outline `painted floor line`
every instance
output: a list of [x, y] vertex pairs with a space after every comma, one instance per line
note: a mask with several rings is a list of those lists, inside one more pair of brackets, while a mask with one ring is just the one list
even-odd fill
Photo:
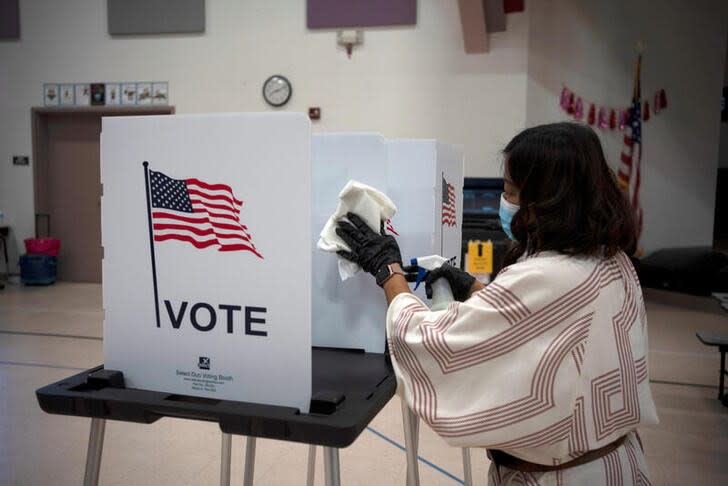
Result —
[[90, 336], [73, 335], [53, 333], [42, 333], [19, 331], [14, 331], [0, 330], [0, 334], [26, 335], [27, 336], [54, 337], [78, 339], [96, 340], [101, 341], [104, 339], [100, 337]]
[[[460, 484], [465, 484], [463, 480], [426, 459], [418, 455], [418, 460], [423, 463], [429, 466]], [[405, 447], [394, 440], [385, 435], [369, 426], [367, 426], [367, 430], [368, 430], [382, 439], [388, 442], [403, 451], [407, 451]]]
[[68, 370], [77, 371], [84, 371], [88, 368], [82, 368], [63, 366], [52, 365], [36, 363], [21, 362], [9, 361], [0, 361], [0, 365], [25, 366], [30, 367], [34, 367], [47, 368]]
[[713, 385], [694, 383], [681, 382], [665, 380], [651, 379], [649, 383], [662, 384], [673, 385], [693, 387], [718, 389], [719, 387], [717, 385]]

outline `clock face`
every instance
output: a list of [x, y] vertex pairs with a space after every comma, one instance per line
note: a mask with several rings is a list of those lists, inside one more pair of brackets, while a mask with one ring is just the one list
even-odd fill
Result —
[[289, 100], [292, 94], [292, 87], [290, 81], [282, 75], [272, 75], [264, 82], [263, 89], [263, 96], [267, 103], [273, 106], [278, 107], [285, 105]]

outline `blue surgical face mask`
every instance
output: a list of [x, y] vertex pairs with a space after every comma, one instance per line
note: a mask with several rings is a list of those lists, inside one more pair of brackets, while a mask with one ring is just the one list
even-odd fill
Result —
[[502, 193], [500, 201], [499, 215], [502, 227], [503, 230], [510, 239], [515, 241], [514, 237], [511, 230], [511, 222], [514, 215], [519, 209], [519, 206], [509, 202], [505, 198]]

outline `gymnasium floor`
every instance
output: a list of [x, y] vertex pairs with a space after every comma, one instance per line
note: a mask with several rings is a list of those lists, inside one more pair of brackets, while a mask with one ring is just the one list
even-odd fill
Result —
[[[33, 394], [37, 388], [102, 363], [102, 318], [100, 285], [60, 283], [46, 287], [26, 287], [13, 283], [0, 290], [0, 485], [76, 485], [82, 483], [90, 420], [42, 413]], [[719, 362], [717, 349], [702, 346], [695, 337], [695, 331], [728, 332], [728, 314], [713, 300], [651, 290], [645, 291], [650, 333], [650, 380], [662, 423], [641, 430], [654, 485], [709, 485], [728, 484], [728, 410], [716, 400]], [[148, 426], [108, 421], [102, 461], [100, 485], [219, 485], [220, 431], [216, 424], [166, 418]], [[394, 398], [352, 446], [341, 451], [341, 477], [343, 485], [405, 485], [405, 465], [399, 400]], [[307, 446], [268, 440], [258, 440], [254, 483], [262, 485], [305, 485]], [[421, 485], [462, 485], [461, 451], [449, 447], [425, 427], [421, 427], [420, 464]], [[242, 485], [244, 437], [233, 437], [232, 484]], [[485, 485], [488, 462], [483, 451], [472, 451], [475, 485]], [[323, 459], [318, 451], [316, 484], [323, 484]]]

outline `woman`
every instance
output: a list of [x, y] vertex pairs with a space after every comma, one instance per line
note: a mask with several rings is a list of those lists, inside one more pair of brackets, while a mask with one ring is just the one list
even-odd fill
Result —
[[487, 288], [463, 271], [449, 266], [429, 273], [427, 283], [446, 277], [457, 300], [444, 311], [431, 312], [409, 289], [395, 239], [372, 231], [353, 213], [336, 230], [352, 249], [341, 254], [373, 274], [385, 292], [389, 306], [386, 319], [389, 348], [399, 384], [398, 391], [411, 408], [453, 447], [486, 447], [492, 462], [489, 474], [491, 484], [579, 485], [584, 484], [650, 484], [644, 454], [636, 432], [638, 425], [658, 423], [649, 385], [647, 367], [647, 323], [639, 281], [627, 255], [635, 246], [635, 229], [631, 210], [604, 158], [600, 143], [593, 130], [583, 125], [560, 123], [529, 128], [516, 136], [505, 149], [504, 186], [500, 213], [503, 229], [513, 241], [503, 269]]

